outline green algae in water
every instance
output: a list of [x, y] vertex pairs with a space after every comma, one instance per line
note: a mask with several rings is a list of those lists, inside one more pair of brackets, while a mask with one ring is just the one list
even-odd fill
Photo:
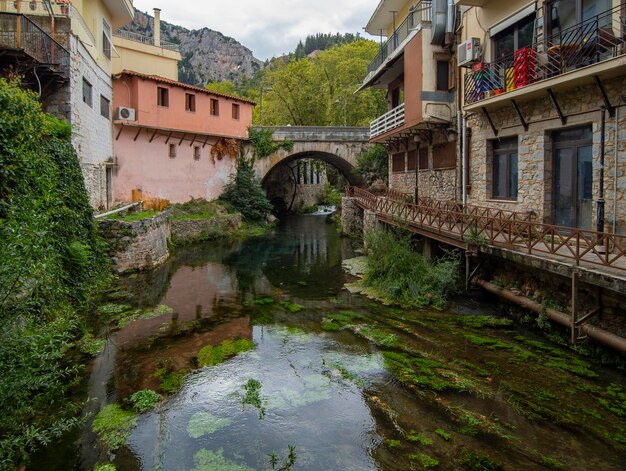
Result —
[[321, 329], [325, 331], [337, 331], [341, 329], [342, 327], [341, 325], [333, 321], [325, 320], [323, 320], [321, 324]]
[[374, 344], [386, 347], [392, 347], [398, 345], [398, 337], [394, 334], [385, 332], [385, 331], [368, 326], [364, 326], [357, 329], [356, 330], [358, 334], [364, 337], [374, 343]]
[[114, 464], [110, 463], [101, 463], [103, 464], [98, 464], [95, 466], [93, 471], [117, 471], [117, 469]]
[[558, 470], [564, 469], [566, 465], [566, 464], [557, 459], [553, 457], [547, 456], [542, 456], [541, 459], [541, 464], [551, 469]]
[[219, 430], [231, 425], [233, 421], [231, 419], [218, 417], [208, 412], [198, 412], [192, 416], [187, 426], [187, 432], [190, 437], [196, 439], [204, 435], [211, 434]]
[[423, 453], [408, 454], [408, 458], [412, 461], [414, 461], [424, 468], [428, 469], [437, 467], [439, 465], [439, 461], [434, 457], [430, 455]]
[[277, 454], [273, 451], [269, 454], [269, 460], [272, 470], [283, 471], [290, 471], [295, 464], [297, 458], [295, 450], [296, 450], [296, 447], [292, 445], [288, 445], [288, 452], [286, 458], [283, 459], [282, 464], [280, 461]]
[[597, 398], [598, 403], [611, 413], [619, 417], [626, 417], [626, 394], [621, 386], [615, 383], [612, 383], [607, 387], [606, 392], [607, 398]]
[[405, 435], [405, 439], [408, 441], [428, 446], [433, 444], [433, 440], [422, 435], [416, 433], [415, 431], [411, 431], [411, 432]]
[[135, 426], [137, 418], [135, 412], [123, 410], [118, 404], [109, 404], [99, 411], [94, 420], [92, 427], [93, 431], [97, 433], [100, 440], [107, 450], [113, 451], [125, 445], [131, 433], [132, 428]]
[[288, 301], [284, 301], [279, 304], [292, 313], [296, 313], [302, 311], [305, 307], [296, 303], [295, 303]]
[[197, 358], [198, 364], [201, 367], [213, 366], [221, 363], [243, 352], [248, 351], [253, 349], [255, 345], [253, 341], [245, 339], [238, 339], [234, 341], [230, 340], [225, 340], [216, 346], [208, 345], [199, 350]]
[[134, 393], [130, 396], [130, 401], [135, 409], [140, 412], [146, 412], [154, 408], [158, 402], [162, 399], [162, 396], [154, 391], [149, 389], [141, 390]]
[[512, 350], [516, 348], [515, 346], [509, 343], [500, 340], [495, 338], [482, 337], [477, 335], [471, 334], [464, 334], [465, 339], [471, 343], [475, 345], [484, 347], [490, 350]]
[[464, 451], [456, 462], [464, 469], [474, 471], [501, 471], [503, 468], [488, 456], [472, 451]]
[[118, 323], [118, 328], [123, 328], [131, 322], [138, 320], [145, 320], [155, 318], [160, 316], [174, 313], [174, 309], [166, 305], [159, 305], [153, 309], [140, 309], [127, 312], [119, 318]]
[[392, 439], [386, 439], [384, 442], [387, 447], [391, 449], [400, 447], [401, 446], [401, 442], [400, 440]]
[[276, 301], [271, 297], [263, 297], [265, 298], [256, 299], [254, 302], [255, 305], [270, 305], [275, 303]]
[[267, 400], [262, 399], [261, 395], [262, 383], [256, 379], [250, 378], [243, 388], [245, 392], [245, 394], [242, 399], [242, 405], [251, 405], [259, 410], [259, 419], [263, 419], [265, 417], [266, 407]]
[[178, 391], [182, 386], [186, 373], [185, 369], [177, 372], [173, 371], [167, 367], [163, 367], [157, 369], [153, 375], [155, 378], [159, 379], [160, 383], [160, 389], [165, 393], [172, 393]]
[[365, 387], [365, 381], [361, 378], [351, 372], [347, 368], [335, 363], [331, 363], [327, 365], [332, 369], [338, 372], [343, 380], [349, 381], [355, 384], [360, 387]]
[[453, 324], [465, 327], [472, 328], [497, 327], [508, 327], [513, 325], [513, 321], [510, 319], [484, 315], [466, 315], [464, 316], [431, 317], [427, 318], [428, 321], [436, 323], [440, 323]]
[[447, 432], [442, 429], [437, 429], [433, 432], [440, 437], [445, 441], [450, 441], [451, 437], [451, 434]]
[[304, 377], [304, 389], [300, 391], [291, 389], [281, 389], [268, 397], [268, 408], [275, 410], [287, 410], [293, 408], [303, 407], [315, 403], [330, 399], [331, 397], [331, 383], [328, 378], [323, 375], [312, 375]]
[[255, 471], [254, 469], [246, 465], [237, 463], [237, 462], [229, 460], [223, 456], [223, 449], [219, 449], [216, 451], [212, 451], [207, 449], [203, 449], [194, 454], [194, 461], [195, 465], [190, 471]]

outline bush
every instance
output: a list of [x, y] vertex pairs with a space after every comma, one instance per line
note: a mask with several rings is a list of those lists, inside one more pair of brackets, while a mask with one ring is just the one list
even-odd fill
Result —
[[110, 404], [101, 409], [96, 416], [92, 425], [93, 431], [97, 433], [102, 443], [108, 450], [113, 451], [125, 445], [131, 433], [132, 428], [135, 426], [137, 418], [136, 414], [130, 411], [125, 411], [117, 404]]
[[376, 180], [380, 179], [387, 182], [388, 178], [388, 161], [389, 159], [387, 151], [382, 145], [375, 145], [357, 157], [357, 164], [353, 171], [361, 175], [362, 175], [368, 185], [372, 185]]
[[324, 192], [320, 198], [319, 203], [323, 205], [331, 205], [340, 206], [342, 202], [342, 198], [341, 195], [337, 189], [332, 187], [331, 183], [326, 183], [324, 186]]
[[162, 399], [162, 396], [154, 391], [152, 390], [149, 389], [145, 390], [141, 390], [136, 392], [130, 396], [130, 401], [135, 409], [140, 412], [146, 412], [154, 408], [158, 402]]
[[370, 234], [367, 238], [368, 250], [368, 267], [364, 277], [364, 283], [368, 286], [374, 288], [390, 301], [409, 306], [418, 307], [432, 306], [441, 309], [445, 304], [448, 297], [458, 290], [460, 262], [458, 258], [448, 257], [434, 263], [429, 261], [414, 251], [409, 237], [405, 236], [397, 237], [390, 233], [376, 232]]
[[272, 208], [271, 204], [267, 198], [264, 190], [255, 175], [252, 161], [241, 157], [238, 161], [236, 173], [229, 183], [225, 186], [224, 192], [220, 198], [230, 204], [236, 211], [240, 212], [245, 220], [253, 222], [258, 222], [264, 220], [267, 216]]
[[70, 125], [42, 112], [36, 94], [20, 89], [19, 84], [0, 79], [0, 313], [0, 411], [0, 468], [17, 468], [27, 463], [29, 454], [81, 423], [80, 414], [81, 404], [69, 398], [69, 389], [78, 377], [79, 367], [67, 362], [67, 353], [73, 346], [73, 341], [82, 335], [79, 314], [89, 300], [108, 278], [108, 262], [97, 232], [77, 156], [69, 141]]

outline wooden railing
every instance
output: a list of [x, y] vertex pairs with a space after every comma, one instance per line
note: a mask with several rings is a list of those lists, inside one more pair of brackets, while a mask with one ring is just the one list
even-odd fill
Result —
[[534, 213], [522, 213], [462, 204], [450, 201], [435, 202], [427, 199], [420, 199], [417, 205], [407, 202], [405, 194], [390, 191], [385, 194], [378, 196], [360, 188], [350, 187], [348, 194], [356, 198], [359, 205], [399, 224], [421, 229], [426, 233], [438, 234], [470, 245], [479, 246], [485, 245], [508, 249], [529, 254], [572, 261], [578, 266], [587, 264], [614, 268], [626, 272], [626, 236], [610, 233], [591, 231], [540, 223], [535, 221]]

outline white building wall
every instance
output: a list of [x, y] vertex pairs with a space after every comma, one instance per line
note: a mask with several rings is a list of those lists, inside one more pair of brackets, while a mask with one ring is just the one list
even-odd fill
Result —
[[[73, 127], [72, 138], [72, 143], [78, 155], [92, 206], [98, 209], [107, 208], [107, 191], [106, 162], [111, 162], [113, 152], [112, 123], [112, 110], [109, 110], [109, 119], [102, 117], [100, 107], [100, 99], [101, 95], [108, 99], [112, 104], [112, 80], [109, 72], [102, 69], [95, 61], [81, 41], [76, 36], [70, 35], [71, 69], [70, 85], [71, 93], [71, 106], [70, 121]], [[83, 101], [83, 77], [92, 85], [92, 105], [90, 106]]]

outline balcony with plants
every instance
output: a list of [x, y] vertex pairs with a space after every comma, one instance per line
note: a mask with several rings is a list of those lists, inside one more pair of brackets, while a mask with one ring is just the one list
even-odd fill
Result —
[[464, 93], [465, 105], [483, 104], [500, 95], [537, 84], [544, 83], [547, 88], [555, 78], [572, 76], [572, 72], [588, 70], [590, 75], [597, 71], [591, 67], [600, 64], [608, 62], [626, 54], [626, 20], [623, 4], [564, 28], [553, 34], [538, 37], [531, 45], [517, 49], [511, 54], [503, 55], [490, 63], [485, 61], [474, 64], [471, 70], [464, 77]]

